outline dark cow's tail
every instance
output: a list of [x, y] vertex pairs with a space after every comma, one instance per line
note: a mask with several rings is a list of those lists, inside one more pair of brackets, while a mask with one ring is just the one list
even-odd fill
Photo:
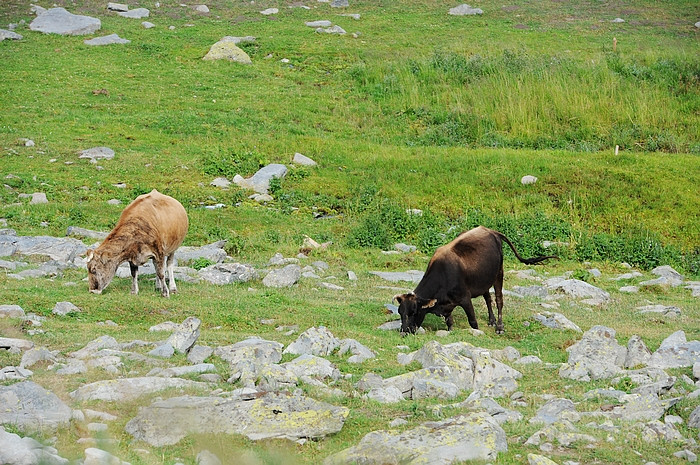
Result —
[[538, 264], [543, 261], [549, 259], [557, 259], [560, 257], [554, 255], [550, 256], [540, 256], [527, 259], [522, 258], [519, 254], [510, 240], [506, 236], [499, 232], [498, 233], [499, 237], [505, 241], [510, 247], [520, 262], [530, 265]]

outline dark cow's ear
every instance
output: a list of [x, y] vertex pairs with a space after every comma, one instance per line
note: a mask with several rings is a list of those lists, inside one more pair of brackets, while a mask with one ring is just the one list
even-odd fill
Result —
[[421, 306], [422, 309], [430, 308], [434, 307], [437, 302], [437, 300], [436, 299], [432, 299], [428, 301]]
[[395, 301], [400, 305], [406, 297], [406, 294], [398, 294], [393, 297], [392, 301]]

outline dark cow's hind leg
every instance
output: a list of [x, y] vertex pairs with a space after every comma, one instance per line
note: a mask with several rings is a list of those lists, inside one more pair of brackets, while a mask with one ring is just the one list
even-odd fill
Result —
[[483, 296], [485, 300], [488, 311], [488, 326], [492, 327], [496, 326], [496, 319], [493, 312], [491, 295], [489, 291], [487, 291]]
[[504, 326], [502, 318], [503, 300], [503, 292], [502, 294], [504, 274], [502, 265], [495, 282], [493, 286], [494, 288], [495, 297], [498, 314], [496, 325], [496, 334], [504, 334]]

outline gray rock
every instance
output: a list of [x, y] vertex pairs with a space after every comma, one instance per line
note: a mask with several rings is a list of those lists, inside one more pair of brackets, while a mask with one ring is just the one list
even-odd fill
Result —
[[91, 447], [84, 450], [85, 458], [82, 465], [130, 465], [129, 463], [123, 461], [117, 457], [105, 451], [94, 447]]
[[328, 27], [332, 26], [332, 22], [328, 20], [319, 20], [315, 21], [310, 21], [305, 23], [305, 25], [309, 27], [316, 28]]
[[389, 386], [385, 387], [379, 387], [371, 388], [368, 393], [363, 396], [363, 398], [369, 399], [379, 403], [386, 404], [397, 403], [405, 400], [405, 399], [401, 390], [395, 386]]
[[550, 459], [544, 456], [532, 453], [528, 453], [528, 465], [558, 465], [557, 463]]
[[613, 20], [610, 21], [613, 23], [623, 23], [626, 21], [623, 19], [618, 17]]
[[620, 288], [619, 291], [625, 293], [638, 293], [639, 291], [639, 287], [637, 286], [624, 286]]
[[28, 379], [33, 375], [32, 371], [21, 367], [7, 366], [0, 369], [0, 381], [23, 381]]
[[[521, 184], [525, 185], [529, 185], [534, 184], [537, 182], [538, 178], [534, 176], [530, 175], [526, 175], [521, 178]], [[474, 11], [478, 10], [482, 12], [480, 13], [470, 13], [473, 14], [482, 14], [483, 12], [479, 9], [473, 9]], [[468, 7], [468, 5], [462, 5], [462, 7]], [[451, 13], [449, 14], [454, 14], [450, 9]], [[466, 14], [471, 14], [469, 13], [463, 13]]]
[[208, 6], [202, 4], [194, 6], [194, 10], [200, 13], [204, 13], [205, 14], [210, 12]]
[[251, 266], [238, 263], [219, 263], [205, 268], [199, 271], [198, 276], [202, 279], [212, 284], [221, 285], [236, 283], [243, 283], [259, 278], [258, 272]]
[[211, 186], [223, 188], [227, 188], [233, 183], [224, 177], [218, 177], [211, 181], [210, 184]]
[[199, 259], [207, 259], [214, 263], [221, 263], [228, 257], [224, 248], [226, 241], [218, 241], [216, 242], [199, 247], [183, 246], [178, 248], [176, 258], [179, 264], [189, 264]]
[[542, 360], [538, 357], [533, 355], [529, 356], [526, 356], [519, 359], [514, 362], [522, 365], [527, 364], [543, 364]]
[[688, 421], [688, 426], [694, 428], [699, 428], [700, 430], [700, 405], [698, 405], [693, 411], [690, 415]]
[[595, 326], [584, 334], [580, 341], [566, 349], [569, 354], [568, 362], [562, 365], [559, 371], [560, 376], [565, 378], [583, 381], [611, 378], [620, 372], [626, 356], [626, 348], [619, 345], [615, 338], [616, 330], [602, 326]]
[[610, 398], [614, 399], [619, 403], [628, 394], [623, 391], [617, 390], [610, 388], [599, 388], [587, 392], [584, 396], [586, 400], [601, 398]]
[[[95, 163], [100, 160], [110, 160], [114, 158], [115, 154], [114, 150], [108, 147], [101, 146], [83, 150], [80, 154], [79, 159], [88, 159], [92, 162]], [[125, 39], [120, 39], [115, 33], [104, 37], [92, 39], [84, 42], [89, 45], [104, 45], [110, 43], [128, 43], [131, 41], [121, 42]], [[112, 39], [117, 39], [120, 41], [111, 42]], [[93, 41], [93, 43], [87, 43]]]
[[643, 314], [650, 313], [657, 314], [661, 316], [672, 318], [679, 317], [681, 314], [681, 309], [675, 306], [655, 305], [646, 305], [648, 306], [637, 307], [637, 312]]
[[96, 37], [93, 39], [87, 39], [82, 42], [86, 45], [90, 45], [95, 46], [100, 45], [123, 44], [129, 44], [132, 42], [127, 39], [123, 39], [116, 34], [111, 34], [101, 37]]
[[152, 350], [148, 352], [148, 355], [152, 357], [164, 358], [166, 359], [170, 358], [175, 354], [175, 350], [173, 346], [169, 343], [165, 343], [159, 345]]
[[216, 368], [213, 364], [207, 363], [202, 363], [200, 364], [192, 365], [188, 366], [172, 367], [163, 370], [158, 373], [158, 376], [165, 377], [180, 377], [188, 375], [197, 374], [216, 372]]
[[194, 365], [201, 364], [214, 353], [214, 348], [206, 346], [200, 345], [194, 345], [190, 350], [187, 355], [187, 360]]
[[108, 9], [113, 11], [124, 12], [129, 10], [129, 9], [128, 5], [119, 3], [109, 2], [107, 6]]
[[398, 243], [394, 245], [394, 249], [398, 250], [399, 252], [408, 253], [412, 253], [416, 251], [417, 250], [416, 246], [409, 245], [402, 243]]
[[619, 419], [632, 422], [657, 420], [663, 417], [667, 409], [676, 404], [680, 399], [668, 399], [662, 400], [655, 394], [629, 394], [621, 397], [621, 401], [624, 405], [615, 406], [610, 412], [606, 412], [606, 416], [613, 419]]
[[2, 29], [0, 29], [0, 42], [6, 39], [15, 40], [22, 40], [23, 36], [13, 31]]
[[563, 293], [577, 299], [597, 299], [604, 302], [610, 299], [609, 293], [601, 289], [583, 281], [572, 279], [552, 278], [545, 281], [545, 287], [554, 291]]
[[459, 387], [453, 383], [434, 379], [429, 379], [419, 378], [414, 380], [411, 396], [413, 400], [428, 398], [451, 399], [456, 397], [460, 391]]
[[406, 272], [382, 272], [370, 271], [369, 273], [376, 276], [380, 277], [382, 279], [392, 282], [408, 281], [417, 284], [423, 278], [424, 272], [417, 270], [409, 270]]
[[54, 431], [58, 428], [68, 425], [72, 416], [72, 409], [65, 404], [54, 394], [32, 381], [24, 381], [8, 386], [0, 386], [0, 403], [3, 407], [0, 411], [0, 424], [11, 425], [24, 432], [43, 431]]
[[221, 460], [213, 453], [207, 450], [203, 450], [196, 456], [197, 465], [222, 465]]
[[103, 349], [112, 349], [116, 350], [120, 348], [119, 343], [111, 336], [104, 335], [88, 343], [86, 346], [79, 350], [70, 354], [73, 358], [84, 359], [92, 357], [98, 352]]
[[664, 369], [667, 368], [692, 367], [694, 363], [700, 361], [700, 341], [695, 340], [691, 341], [687, 341], [683, 330], [674, 333], [664, 340], [659, 348], [652, 355], [651, 359], [648, 364], [651, 367], [655, 367]]
[[203, 383], [176, 378], [148, 377], [139, 377], [135, 378], [126, 378], [100, 381], [84, 385], [70, 393], [70, 397], [77, 402], [95, 401], [120, 402], [124, 402], [131, 401], [143, 396], [169, 389], [206, 389], [207, 385]]
[[629, 340], [627, 346], [627, 352], [623, 366], [625, 368], [633, 368], [642, 365], [646, 365], [651, 358], [651, 353], [642, 340], [638, 335], [633, 335]]
[[285, 349], [283, 353], [298, 354], [296, 355], [307, 354], [324, 357], [329, 355], [342, 344], [327, 328], [322, 326], [317, 328], [313, 327], [305, 331], [292, 343]]
[[155, 27], [155, 24], [151, 22], [147, 21], [143, 21], [141, 24], [143, 28], [147, 29], [151, 29], [151, 28]]
[[353, 339], [343, 339], [340, 344], [340, 348], [338, 351], [338, 355], [342, 356], [348, 352], [354, 354], [348, 358], [348, 362], [353, 363], [361, 363], [370, 359], [376, 358], [376, 354], [370, 349], [357, 341]]
[[45, 33], [53, 33], [63, 35], [85, 35], [94, 33], [101, 28], [101, 22], [99, 19], [80, 15], [75, 15], [62, 8], [52, 8], [39, 15], [30, 23], [29, 30]]
[[349, 5], [349, 0], [332, 0], [331, 3], [331, 7], [337, 8], [342, 7], [348, 7]]
[[260, 14], [267, 16], [276, 14], [280, 11], [276, 8], [270, 8], [260, 11]]
[[643, 276], [642, 273], [635, 271], [632, 272], [623, 274], [616, 276], [618, 277], [611, 278], [611, 280], [616, 281], [624, 280], [628, 280], [641, 277]]
[[30, 368], [37, 363], [44, 361], [52, 362], [52, 363], [57, 361], [56, 353], [55, 354], [44, 347], [34, 348], [30, 349], [23, 353], [22, 358], [20, 364], [20, 368]]
[[286, 166], [281, 164], [271, 164], [262, 168], [251, 177], [246, 180], [239, 176], [234, 178], [234, 182], [243, 188], [251, 189], [260, 194], [267, 194], [268, 192], [270, 181], [275, 178], [282, 178], [286, 175], [288, 170]]
[[[557, 441], [561, 446], [567, 447], [576, 442], [585, 442], [591, 444], [597, 442], [596, 438], [586, 434], [579, 433], [572, 423], [566, 420], [565, 420], [545, 426], [542, 430], [535, 432], [525, 443], [525, 445], [533, 445], [540, 446], [540, 450], [551, 450], [544, 447], [549, 444], [551, 448], [551, 442]], [[545, 440], [550, 442], [543, 443]]]
[[580, 419], [580, 415], [576, 410], [575, 404], [571, 400], [562, 398], [556, 398], [550, 400], [541, 407], [538, 410], [535, 416], [529, 420], [532, 423], [541, 423], [548, 425], [565, 420], [575, 422]]
[[158, 447], [175, 444], [189, 434], [242, 434], [252, 440], [270, 439], [275, 438], [295, 440], [302, 438], [318, 438], [340, 431], [350, 411], [346, 408], [334, 406], [304, 397], [291, 396], [285, 393], [267, 393], [262, 395], [256, 395], [250, 400], [243, 400], [239, 398], [201, 397], [186, 396], [157, 401], [148, 407], [141, 408], [137, 416], [126, 424], [126, 431], [138, 440], [142, 440], [153, 446]]
[[0, 318], [24, 318], [25, 314], [24, 310], [18, 305], [0, 305]]
[[283, 268], [270, 271], [263, 280], [263, 284], [267, 287], [279, 288], [290, 287], [297, 283], [302, 274], [300, 265], [290, 264]]
[[548, 296], [548, 292], [546, 288], [542, 286], [528, 286], [524, 287], [520, 286], [514, 286], [512, 291], [524, 297], [529, 297], [543, 299]]
[[31, 199], [30, 204], [34, 205], [41, 204], [48, 204], [48, 200], [46, 194], [44, 193], [33, 193]]
[[688, 462], [693, 463], [697, 461], [698, 459], [697, 455], [695, 453], [688, 449], [683, 449], [685, 450], [675, 452], [672, 456], [682, 459], [686, 459]]
[[101, 241], [107, 237], [108, 233], [104, 232], [95, 231], [79, 227], [69, 226], [66, 231], [66, 235], [69, 236], [81, 237], [93, 239]]
[[523, 418], [522, 414], [516, 411], [506, 409], [493, 399], [486, 397], [481, 397], [473, 398], [476, 396], [472, 395], [465, 401], [449, 406], [453, 408], [464, 409], [471, 411], [480, 411], [488, 413], [490, 415], [500, 424], [507, 422], [515, 422], [519, 421]]
[[58, 238], [47, 236], [30, 236], [0, 235], [0, 256], [18, 255], [23, 256], [47, 256], [54, 260], [61, 262], [71, 262], [77, 257], [86, 253], [87, 248], [82, 242], [72, 238]]
[[[483, 10], [479, 8], [474, 8], [466, 4], [462, 4], [458, 6], [450, 9], [448, 13], [450, 15], [456, 16], [475, 15], [483, 15]], [[530, 177], [534, 178], [534, 176], [524, 176], [526, 177]]]
[[696, 380], [700, 380], [700, 361], [696, 361], [698, 362], [694, 362], [692, 369], [693, 376]]
[[68, 465], [69, 460], [59, 456], [58, 452], [55, 448], [44, 445], [28, 436], [22, 437], [16, 434], [7, 431], [0, 425], [0, 463], [11, 465]]
[[[202, 60], [220, 60], [222, 59], [243, 64], [252, 64], [252, 61], [247, 53], [236, 45], [237, 44], [236, 39], [241, 39], [229, 36], [228, 36], [213, 44]], [[239, 182], [244, 181], [243, 178], [237, 175], [234, 179], [233, 182], [240, 185]]]
[[328, 28], [320, 28], [316, 29], [316, 32], [319, 33], [336, 34], [341, 35], [346, 34], [346, 31], [341, 27], [337, 25], [335, 25]]
[[175, 351], [181, 353], [186, 353], [195, 343], [199, 337], [200, 333], [201, 321], [195, 317], [188, 317], [174, 332], [168, 339], [167, 343], [171, 344]]
[[659, 440], [668, 441], [675, 441], [682, 440], [683, 436], [678, 431], [672, 424], [664, 423], [658, 420], [654, 420], [643, 425], [641, 436], [642, 439], [647, 442], [651, 442]]
[[280, 366], [291, 372], [298, 378], [305, 376], [313, 377], [321, 379], [325, 379], [329, 378], [334, 381], [340, 378], [340, 372], [331, 362], [323, 358], [308, 354], [304, 354], [289, 362], [283, 364]]
[[543, 311], [532, 316], [543, 325], [549, 328], [561, 330], [571, 330], [580, 333], [584, 332], [577, 325], [560, 313]]
[[8, 351], [15, 353], [32, 349], [34, 347], [34, 343], [30, 341], [16, 338], [12, 338], [0, 337], [0, 349], [10, 350]]
[[88, 370], [86, 363], [84, 361], [77, 359], [70, 359], [67, 365], [62, 366], [56, 370], [56, 374], [66, 376], [70, 376], [72, 375], [86, 373]]
[[214, 355], [229, 363], [232, 379], [239, 380], [245, 385], [254, 385], [260, 373], [267, 367], [280, 361], [282, 357], [283, 344], [277, 342], [264, 340], [256, 337], [252, 337], [245, 340], [229, 346], [217, 347], [214, 351]]
[[65, 316], [72, 313], [77, 313], [81, 312], [81, 309], [70, 302], [58, 302], [52, 311], [53, 315]]
[[700, 281], [693, 281], [689, 282], [684, 283], [686, 284], [685, 289], [691, 290], [691, 295], [694, 297], [700, 297]]
[[149, 9], [143, 8], [136, 8], [136, 9], [123, 12], [118, 12], [119, 16], [127, 18], [138, 19], [149, 17], [150, 13]]
[[338, 465], [358, 463], [366, 465], [379, 465], [387, 463], [387, 457], [391, 457], [393, 462], [407, 465], [428, 464], [446, 464], [474, 460], [495, 460], [499, 452], [507, 451], [506, 433], [491, 416], [483, 412], [475, 412], [436, 422], [427, 422], [415, 428], [401, 432], [389, 431], [376, 431], [366, 434], [358, 445], [346, 449], [329, 457], [324, 461], [324, 465]]

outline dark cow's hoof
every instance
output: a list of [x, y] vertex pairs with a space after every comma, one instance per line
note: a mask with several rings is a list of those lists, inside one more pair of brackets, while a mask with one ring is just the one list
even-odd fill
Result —
[[504, 327], [502, 326], [496, 328], [496, 334], [504, 334], [505, 332]]

